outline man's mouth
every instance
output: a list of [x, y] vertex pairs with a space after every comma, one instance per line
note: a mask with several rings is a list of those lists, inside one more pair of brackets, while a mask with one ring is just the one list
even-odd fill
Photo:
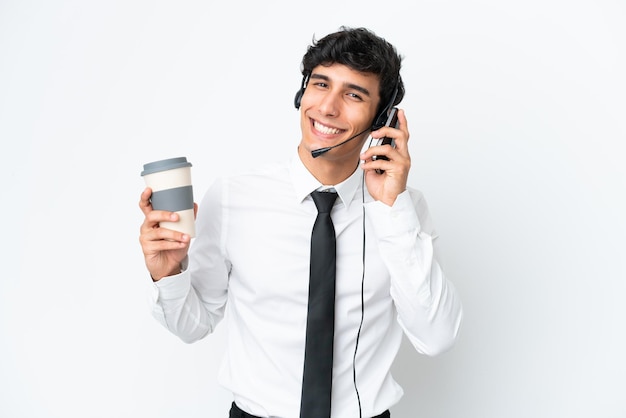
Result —
[[327, 135], [335, 135], [344, 132], [344, 130], [339, 129], [331, 127], [324, 125], [319, 122], [315, 120], [314, 119], [313, 124], [314, 128], [321, 133]]

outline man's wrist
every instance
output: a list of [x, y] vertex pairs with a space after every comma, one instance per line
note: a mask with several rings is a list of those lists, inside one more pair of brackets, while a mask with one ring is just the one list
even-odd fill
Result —
[[[178, 267], [173, 270], [168, 274], [160, 275], [153, 275], [151, 272], [151, 277], [153, 282], [157, 282], [163, 278], [177, 275], [181, 274], [183, 272], [183, 268], [181, 264], [179, 264]], [[155, 278], [155, 276], [157, 277], [159, 278]]]

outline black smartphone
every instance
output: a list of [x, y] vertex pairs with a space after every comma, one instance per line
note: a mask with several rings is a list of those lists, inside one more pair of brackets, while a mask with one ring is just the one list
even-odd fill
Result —
[[[399, 125], [397, 113], [398, 113], [398, 108], [394, 107], [390, 111], [385, 126], [390, 127], [388, 126], [398, 129]], [[377, 140], [370, 146], [386, 145], [390, 145], [395, 148], [395, 143], [394, 138], [384, 137]], [[387, 156], [379, 155], [377, 156], [373, 156], [372, 159], [375, 160], [379, 159], [388, 160]], [[384, 170], [377, 169], [376, 172], [380, 174], [384, 173]]]

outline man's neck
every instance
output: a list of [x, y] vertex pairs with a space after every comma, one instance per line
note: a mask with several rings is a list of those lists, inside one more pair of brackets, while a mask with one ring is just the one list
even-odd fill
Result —
[[352, 175], [359, 164], [359, 160], [358, 155], [346, 157], [345, 155], [342, 159], [336, 159], [331, 155], [322, 155], [316, 158], [312, 157], [311, 153], [299, 146], [298, 154], [302, 162], [309, 172], [323, 185], [335, 185], [342, 182]]

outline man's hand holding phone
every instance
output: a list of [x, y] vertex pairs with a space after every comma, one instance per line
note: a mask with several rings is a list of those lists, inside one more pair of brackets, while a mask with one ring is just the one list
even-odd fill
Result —
[[372, 145], [361, 154], [362, 168], [365, 172], [365, 179], [368, 190], [375, 199], [392, 206], [397, 196], [406, 190], [407, 181], [411, 163], [408, 148], [409, 135], [407, 121], [403, 110], [392, 108], [385, 126], [371, 133]]
[[[398, 115], [398, 108], [393, 107], [390, 112], [388, 116], [387, 120], [384, 126], [387, 127], [391, 127], [397, 129], [399, 128]], [[371, 146], [376, 146], [389, 145], [393, 148], [395, 148], [395, 142], [393, 138], [385, 136], [375, 141]], [[374, 155], [372, 158], [374, 161], [379, 159], [388, 160], [390, 159], [384, 155]], [[385, 171], [381, 169], [376, 169], [377, 174], [381, 174]]]

